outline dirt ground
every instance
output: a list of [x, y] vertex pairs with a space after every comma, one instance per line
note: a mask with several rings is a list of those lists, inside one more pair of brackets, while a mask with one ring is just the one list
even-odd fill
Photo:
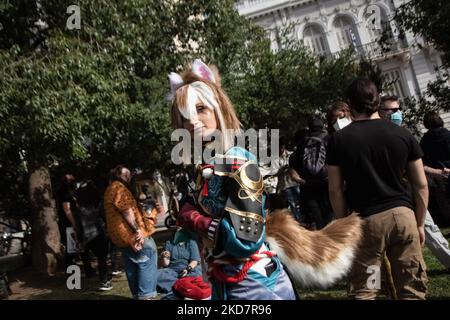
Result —
[[[66, 300], [120, 300], [132, 298], [128, 285], [125, 273], [123, 272], [119, 275], [112, 278], [113, 289], [106, 292], [102, 292], [98, 290], [99, 284], [99, 279], [97, 275], [89, 278], [85, 278], [83, 273], [81, 280], [81, 288], [69, 290], [66, 283], [66, 273], [60, 272], [53, 277], [43, 276], [35, 273], [31, 267], [26, 267], [13, 272], [9, 272], [8, 276], [12, 293], [9, 298], [11, 300], [45, 300], [49, 299]], [[167, 230], [163, 230], [154, 234], [154, 238], [157, 244], [159, 253], [165, 241], [169, 239], [172, 231]], [[117, 259], [118, 266], [122, 267], [120, 254]], [[92, 266], [96, 268], [95, 257], [92, 262]], [[78, 263], [82, 271], [82, 265], [80, 260]]]
[[104, 300], [131, 299], [131, 295], [128, 288], [126, 277], [124, 273], [112, 278], [113, 289], [106, 292], [101, 292], [98, 290], [99, 282], [98, 276], [94, 276], [90, 278], [81, 277], [81, 288], [69, 290], [66, 284], [66, 275], [61, 272], [52, 277], [44, 277], [41, 275], [36, 275], [31, 268], [26, 268], [9, 276], [10, 286], [12, 294], [9, 298], [11, 300], [45, 300], [49, 299], [64, 300]]

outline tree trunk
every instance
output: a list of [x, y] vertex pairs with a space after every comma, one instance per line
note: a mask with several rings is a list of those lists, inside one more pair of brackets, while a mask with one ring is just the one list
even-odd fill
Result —
[[32, 263], [34, 268], [37, 272], [49, 275], [54, 275], [62, 257], [60, 239], [56, 209], [53, 197], [50, 178], [48, 168], [42, 166], [31, 173], [29, 180], [30, 200], [32, 207]]

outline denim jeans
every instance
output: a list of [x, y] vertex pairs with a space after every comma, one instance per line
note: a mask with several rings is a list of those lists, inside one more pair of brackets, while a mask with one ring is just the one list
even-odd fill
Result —
[[153, 238], [149, 237], [145, 239], [143, 248], [139, 251], [135, 252], [129, 247], [122, 249], [125, 270], [130, 290], [134, 299], [142, 300], [154, 297], [158, 294], [156, 293], [157, 273], [157, 248]]
[[283, 190], [283, 191], [288, 202], [290, 208], [294, 216], [297, 221], [300, 221], [299, 199], [300, 197], [300, 190], [299, 186], [293, 186], [295, 187], [290, 187]]

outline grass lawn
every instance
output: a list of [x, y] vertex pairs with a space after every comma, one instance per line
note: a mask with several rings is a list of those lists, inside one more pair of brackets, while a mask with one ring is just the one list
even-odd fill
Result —
[[[98, 278], [82, 279], [82, 288], [79, 290], [68, 290], [66, 286], [64, 274], [60, 274], [51, 278], [37, 277], [29, 268], [21, 270], [16, 273], [10, 275], [11, 285], [13, 295], [9, 299], [77, 299], [82, 300], [86, 299], [93, 300], [116, 299], [130, 299], [131, 297], [125, 275], [123, 273], [119, 276], [113, 278], [113, 290], [106, 292], [97, 292]], [[424, 253], [428, 271], [429, 282], [428, 287], [429, 291], [428, 295], [428, 299], [450, 299], [450, 272], [446, 271], [445, 269], [431, 253], [426, 247]], [[346, 299], [346, 281], [342, 281], [332, 288], [325, 291], [298, 289], [301, 300], [334, 299]], [[450, 228], [441, 230], [448, 240], [450, 237]], [[157, 241], [159, 251], [164, 241], [164, 237], [160, 237]]]

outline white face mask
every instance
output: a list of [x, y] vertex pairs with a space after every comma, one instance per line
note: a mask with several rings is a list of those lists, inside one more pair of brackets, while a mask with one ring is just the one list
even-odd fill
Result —
[[336, 131], [342, 130], [345, 127], [349, 125], [352, 121], [348, 118], [344, 117], [345, 118], [338, 119], [333, 126]]

